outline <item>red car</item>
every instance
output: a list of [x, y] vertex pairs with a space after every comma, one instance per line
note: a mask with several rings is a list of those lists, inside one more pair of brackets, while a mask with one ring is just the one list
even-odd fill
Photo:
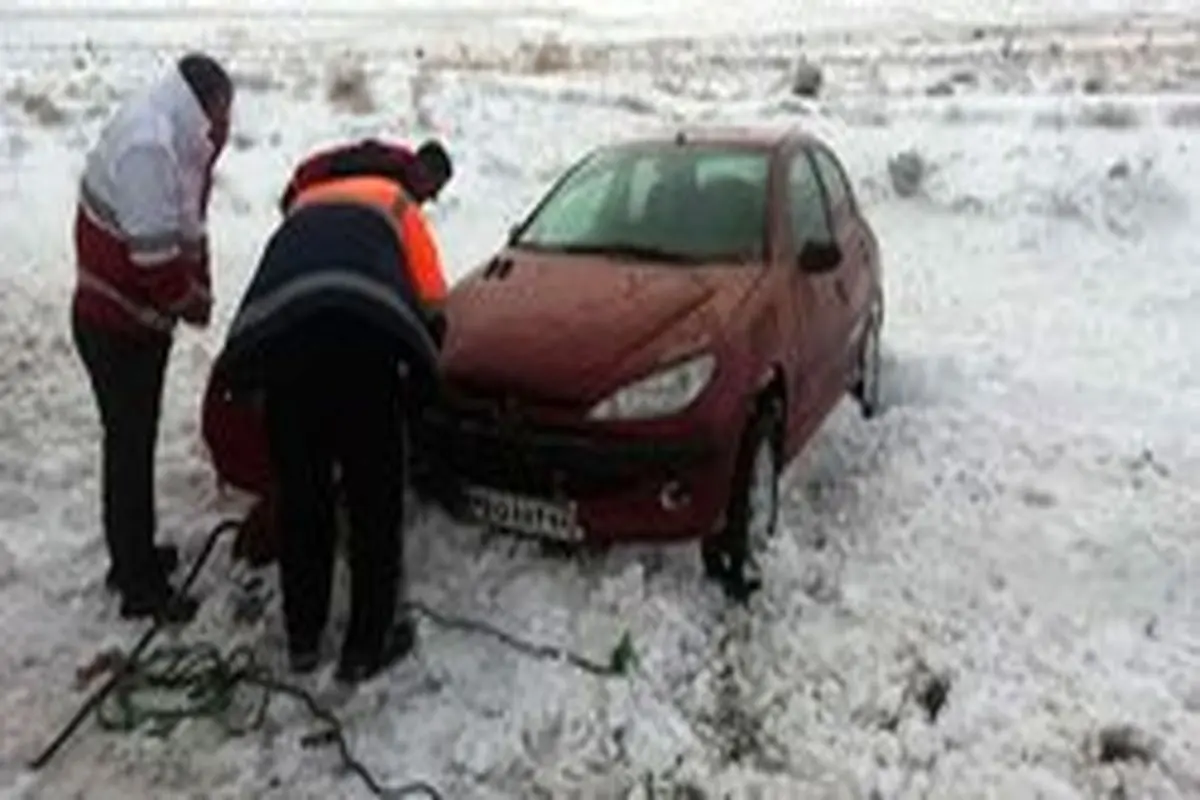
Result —
[[736, 130], [687, 133], [602, 147], [573, 164], [511, 233], [506, 247], [454, 287], [449, 299], [443, 363], [449, 391], [424, 430], [428, 455], [460, 482], [471, 515], [490, 526], [570, 543], [699, 539], [707, 572], [732, 592], [753, 589], [754, 548], [777, 523], [779, 476], [849, 390], [869, 417], [879, 408], [880, 338], [884, 308], [877, 240], [837, 156], [822, 140], [801, 131]]

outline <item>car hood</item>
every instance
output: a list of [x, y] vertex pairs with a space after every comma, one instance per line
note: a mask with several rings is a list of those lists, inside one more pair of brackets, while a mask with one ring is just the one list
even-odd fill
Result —
[[726, 321], [763, 270], [751, 265], [691, 266], [667, 264], [648, 265], [594, 256], [561, 255], [506, 251], [456, 285], [447, 301], [448, 330], [442, 353], [443, 374], [452, 386], [470, 392], [513, 395], [534, 402], [574, 405], [594, 403], [626, 381], [718, 341]]

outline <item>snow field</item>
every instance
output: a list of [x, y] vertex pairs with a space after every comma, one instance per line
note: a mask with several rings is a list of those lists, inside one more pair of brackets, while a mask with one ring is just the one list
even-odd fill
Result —
[[[805, 53], [826, 67], [827, 99], [809, 104], [782, 95], [797, 47], [783, 24], [766, 34], [595, 45], [655, 26], [628, 13], [602, 25], [574, 8], [483, 18], [430, 13], [388, 42], [374, 17], [271, 24], [222, 9], [186, 26], [170, 15], [144, 23], [63, 14], [0, 22], [0, 393], [0, 791], [23, 797], [363, 797], [362, 786], [337, 776], [333, 752], [301, 750], [304, 712], [279, 700], [264, 732], [225, 742], [208, 723], [187, 724], [168, 740], [105, 735], [88, 726], [47, 772], [32, 780], [20, 767], [83, 699], [67, 690], [75, 669], [108, 644], [129, 645], [141, 629], [121, 623], [101, 586], [95, 413], [67, 331], [72, 197], [83, 153], [113, 103], [193, 34], [228, 56], [242, 83], [234, 144], [222, 162], [213, 211], [219, 306], [212, 331], [180, 334], [172, 362], [158, 468], [162, 533], [194, 556], [209, 525], [244, 506], [216, 492], [198, 441], [199, 393], [234, 306], [275, 218], [275, 198], [293, 162], [312, 146], [383, 129], [405, 137], [437, 129], [458, 153], [459, 174], [434, 213], [456, 275], [477, 264], [559, 170], [594, 143], [688, 121], [814, 124], [835, 140], [882, 240], [887, 284], [887, 414], [868, 424], [842, 407], [786, 478], [786, 515], [768, 564], [768, 587], [746, 611], [728, 609], [689, 549], [627, 550], [565, 563], [422, 512], [409, 535], [414, 595], [442, 610], [485, 618], [517, 634], [567, 645], [602, 661], [627, 630], [642, 662], [635, 678], [605, 681], [513, 653], [490, 641], [423, 625], [420, 656], [348, 697], [333, 691], [326, 674], [312, 682], [346, 720], [357, 755], [387, 783], [422, 777], [451, 797], [647, 797], [690, 788], [708, 797], [985, 798], [1200, 797], [1200, 539], [1199, 241], [1193, 231], [1200, 174], [1195, 28], [1172, 19], [1043, 23], [1015, 36], [950, 24], [955, 5], [938, 3], [907, 39], [877, 25], [900, 7], [881, 4], [851, 36], [817, 31]], [[222, 548], [200, 582], [206, 605], [184, 638], [253, 643], [275, 663], [282, 643], [276, 607], [256, 626], [230, 622], [235, 579]], [[1097, 750], [1104, 730], [1129, 725], [1152, 757], [1104, 763]], [[887, 163], [911, 149], [929, 169], [915, 197], [898, 196]], [[62, 19], [87, 21], [91, 47]], [[594, 43], [569, 44], [583, 19]], [[548, 46], [542, 32], [554, 25], [567, 44]], [[424, 67], [408, 48], [425, 46]]]

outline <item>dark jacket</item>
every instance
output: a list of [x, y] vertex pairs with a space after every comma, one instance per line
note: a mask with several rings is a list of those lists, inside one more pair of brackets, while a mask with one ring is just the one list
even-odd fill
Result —
[[373, 209], [348, 204], [322, 204], [299, 209], [287, 217], [268, 242], [228, 332], [226, 342], [215, 366], [233, 392], [252, 391], [263, 387], [265, 362], [273, 348], [305, 321], [334, 310], [371, 323], [408, 369], [415, 390], [422, 393], [436, 384], [439, 330], [425, 316], [403, 268], [403, 254], [392, 225]]

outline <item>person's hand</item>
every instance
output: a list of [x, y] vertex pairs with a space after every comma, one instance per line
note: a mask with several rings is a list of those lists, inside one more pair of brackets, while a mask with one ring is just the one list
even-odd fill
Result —
[[204, 265], [206, 271], [210, 256], [209, 238], [205, 235], [194, 239], [183, 242], [183, 253], [186, 260]]
[[189, 252], [189, 299], [181, 314], [184, 321], [197, 327], [204, 328], [210, 323], [213, 302], [211, 288], [210, 254], [207, 236], [190, 245]]
[[193, 302], [188, 304], [184, 309], [181, 315], [183, 320], [189, 324], [199, 328], [205, 328], [209, 325], [211, 320], [212, 304], [211, 297], [207, 296], [203, 298], [198, 298]]
[[439, 351], [443, 345], [447, 327], [447, 321], [445, 313], [440, 310], [433, 310], [426, 315], [426, 322], [430, 335]]

